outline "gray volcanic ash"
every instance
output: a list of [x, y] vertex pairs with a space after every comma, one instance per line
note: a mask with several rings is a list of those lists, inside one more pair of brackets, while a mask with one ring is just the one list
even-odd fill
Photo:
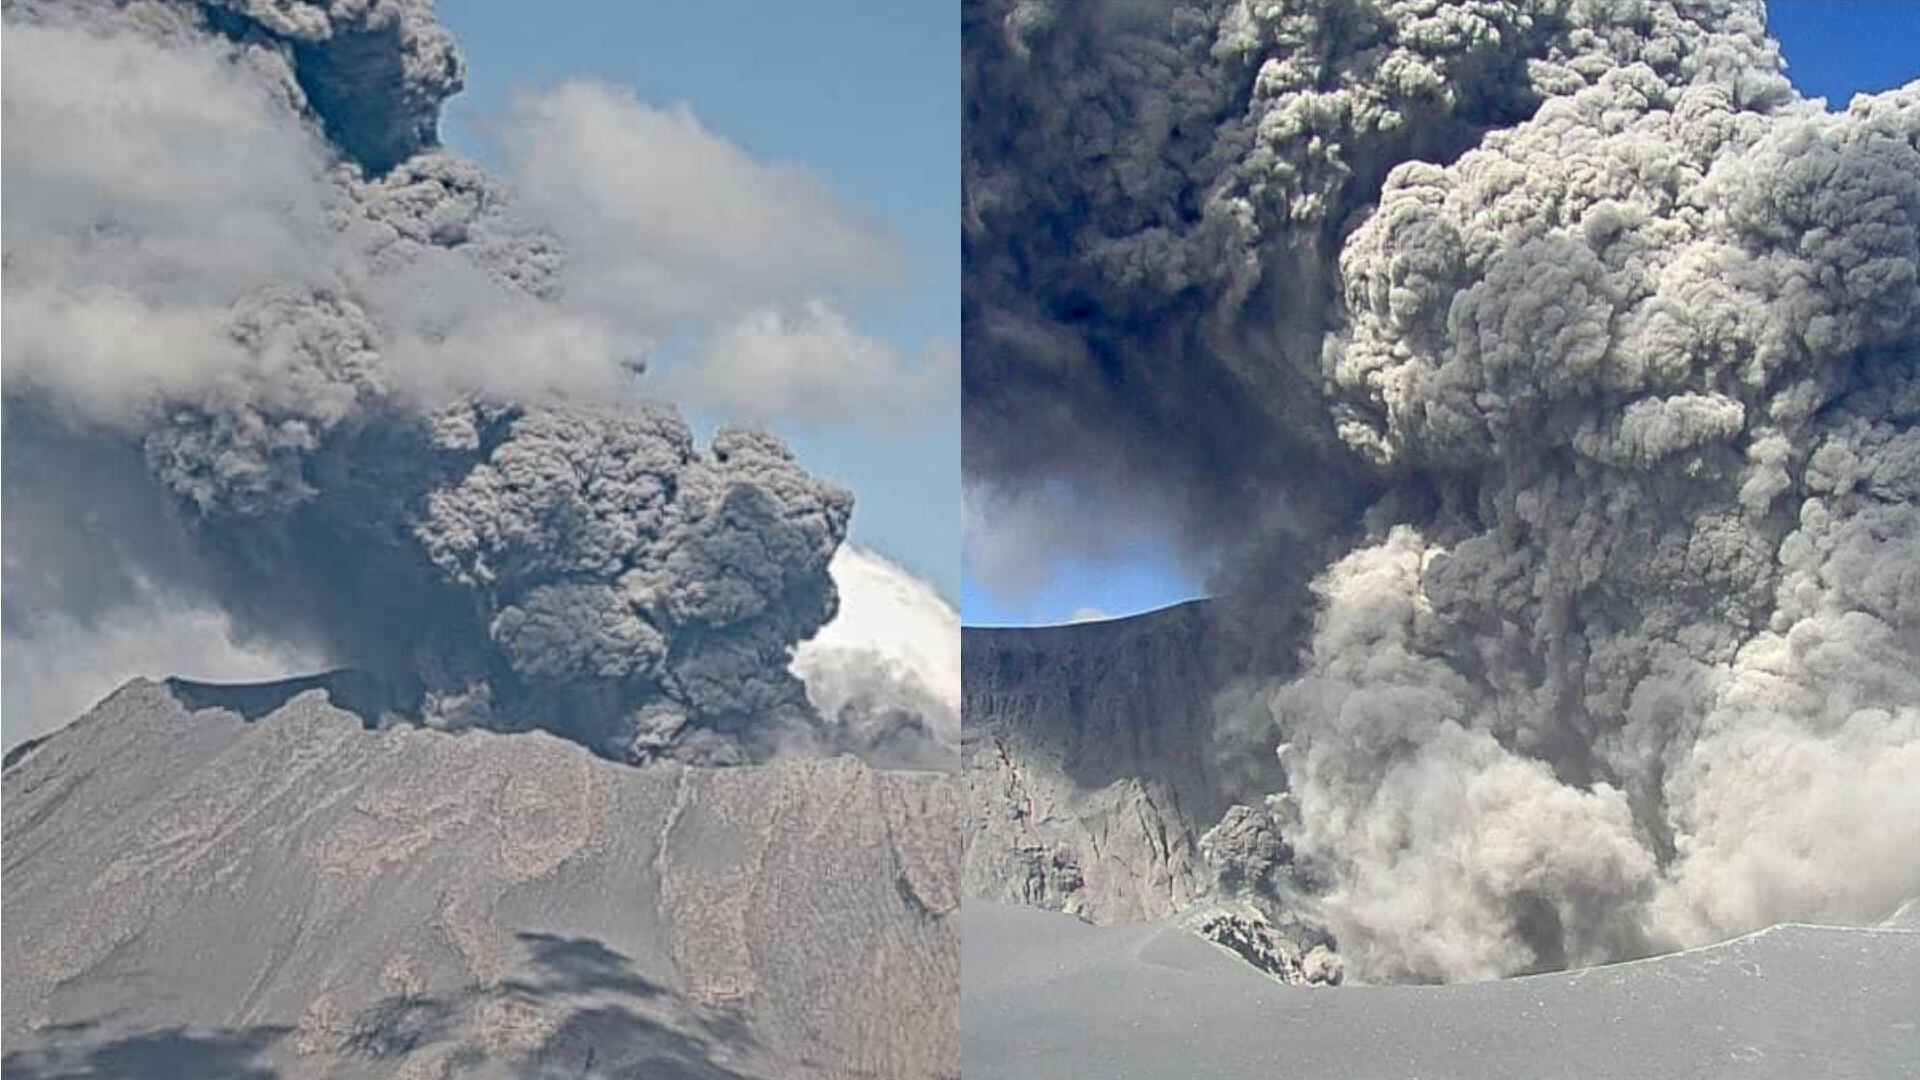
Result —
[[[707, 313], [726, 251], [676, 279], [689, 294], [631, 291], [664, 279], [654, 251], [589, 246], [581, 262], [480, 168], [436, 147], [438, 108], [461, 84], [461, 59], [427, 2], [6, 3], [5, 481], [8, 651], [111, 625], [128, 610], [214, 616], [249, 649], [380, 674], [433, 726], [555, 730], [623, 761], [662, 756], [726, 763], [860, 748], [874, 738], [822, 720], [789, 667], [794, 649], [834, 616], [839, 601], [828, 568], [848, 529], [851, 494], [806, 472], [777, 438], [727, 429], [702, 446], [671, 408], [639, 402], [642, 352], [673, 320]], [[763, 268], [742, 290], [756, 298], [791, 286], [784, 274], [859, 275], [869, 239], [831, 221], [807, 234], [824, 250]], [[864, 691], [900, 708], [886, 754], [922, 762], [951, 758], [952, 736], [879, 677]], [[546, 133], [581, 140], [600, 128], [566, 121], [638, 106], [576, 84], [543, 101]], [[569, 190], [528, 166], [533, 203], [576, 237], [596, 208], [564, 203]], [[23, 666], [9, 677], [9, 713], [31, 703], [33, 673]]]
[[1613, 960], [1713, 940], [1788, 920], [1871, 923], [1920, 892], [1920, 431], [1920, 84], [1825, 109], [1793, 93], [1757, 3], [1701, 2], [1052, 4], [1026, 0], [968, 8], [966, 392], [969, 482], [1006, 500], [1041, 499], [1055, 477], [1108, 493], [1121, 478], [1209, 563], [1273, 658], [1267, 702], [1285, 780], [1246, 808], [1283, 841], [1266, 905], [1315, 920], [1366, 979], [1458, 981]]

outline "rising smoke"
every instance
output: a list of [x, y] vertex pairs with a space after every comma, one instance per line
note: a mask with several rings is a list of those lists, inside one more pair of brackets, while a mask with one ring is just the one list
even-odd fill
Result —
[[[436, 147], [440, 102], [461, 86], [461, 61], [427, 2], [7, 3], [5, 53], [6, 612], [10, 664], [52, 633], [103, 640], [128, 626], [165, 625], [153, 610], [184, 612], [217, 640], [374, 672], [438, 727], [548, 728], [623, 761], [662, 757], [729, 763], [784, 753], [865, 749], [842, 736], [848, 725], [822, 718], [789, 666], [796, 646], [833, 618], [839, 601], [828, 567], [846, 534], [851, 496], [811, 474], [772, 436], [726, 429], [700, 445], [685, 421], [665, 405], [641, 404], [634, 388], [653, 341], [689, 320], [725, 315], [716, 297], [753, 305], [795, 301], [821, 277], [865, 277], [878, 263], [874, 238], [833, 209], [823, 192], [798, 182], [779, 192], [759, 167], [684, 113], [655, 114], [616, 92], [570, 84], [522, 103], [538, 139], [590, 140], [612, 130], [640, 140], [657, 164], [615, 191], [592, 169], [554, 169], [530, 133], [513, 146], [533, 217], [483, 170]], [[664, 238], [646, 232], [700, 198], [779, 196], [765, 225], [785, 258], [746, 259], [738, 244], [688, 254], [698, 230], [684, 218]], [[898, 757], [937, 755], [942, 721], [897, 705], [888, 751]], [[580, 260], [564, 245], [594, 231], [584, 220], [624, 196], [654, 212], [609, 218]], [[609, 136], [593, 148], [616, 160], [634, 147]]]
[[831, 733], [831, 741], [875, 763], [902, 768], [953, 770], [959, 768], [961, 678], [959, 613], [928, 584], [877, 554], [849, 545], [837, 552], [829, 568], [843, 601], [838, 615], [820, 633], [797, 648], [792, 666]]
[[1322, 922], [1360, 976], [1377, 980], [1465, 980], [1635, 956], [1792, 920], [1877, 921], [1920, 890], [1920, 83], [1829, 113], [1793, 94], [1757, 3], [1735, 2], [1227, 2], [1179, 7], [1027, 2], [969, 7], [965, 374], [969, 483], [1014, 491], [1062, 476], [1140, 483], [1221, 566], [1236, 608], [1282, 641], [1291, 666], [1268, 696], [1287, 787], [1266, 802], [1288, 864], [1265, 901]]

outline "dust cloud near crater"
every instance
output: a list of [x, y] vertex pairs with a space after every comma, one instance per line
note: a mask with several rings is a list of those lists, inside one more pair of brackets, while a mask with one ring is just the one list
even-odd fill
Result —
[[1460, 981], [1607, 962], [1724, 938], [1784, 921], [1875, 923], [1920, 892], [1920, 331], [1920, 83], [1824, 108], [1793, 91], [1758, 3], [1209, 3], [1179, 7], [1014, 1], [968, 8], [964, 336], [968, 482], [990, 507], [1065, 479], [1145, 504], [1208, 565], [1268, 668], [1253, 714], [1282, 777], [1231, 818], [1236, 836], [1264, 837], [1244, 898], [1331, 935], [1353, 975], [1372, 981]]

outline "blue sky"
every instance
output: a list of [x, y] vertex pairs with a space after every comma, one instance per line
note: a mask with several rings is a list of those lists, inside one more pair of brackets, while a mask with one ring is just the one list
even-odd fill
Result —
[[961, 607], [966, 625], [982, 626], [1051, 623], [1132, 614], [1200, 596], [1205, 592], [1171, 547], [1148, 538], [1137, 538], [1112, 558], [1090, 559], [1066, 557], [1056, 559], [1044, 583], [1031, 595], [1011, 603], [988, 592], [973, 575], [964, 575]]
[[[468, 60], [467, 90], [448, 103], [442, 133], [449, 146], [496, 166], [501, 156], [487, 135], [489, 119], [503, 114], [514, 92], [586, 77], [631, 86], [643, 102], [687, 102], [707, 127], [764, 160], [802, 165], [824, 180], [841, 201], [891, 234], [903, 264], [897, 280], [843, 298], [860, 330], [913, 358], [941, 345], [957, 347], [959, 331], [959, 18], [952, 3], [830, 0], [791, 5], [729, 0], [668, 4], [583, 0], [550, 6], [505, 0], [445, 0], [438, 16], [456, 35]], [[858, 494], [852, 538], [897, 560], [956, 600], [960, 592], [958, 373], [949, 419], [906, 434], [783, 431], [811, 469], [838, 478]]]
[[1789, 65], [1788, 75], [1803, 95], [1827, 97], [1829, 108], [1844, 109], [1853, 93], [1881, 91], [1905, 84], [1920, 75], [1920, 1], [1902, 0], [1775, 0], [1768, 5], [1770, 30], [1780, 42]]
[[[1770, 5], [1769, 22], [1790, 64], [1789, 75], [1803, 95], [1827, 97], [1829, 108], [1843, 109], [1854, 92], [1880, 92], [1920, 77], [1920, 0], [1778, 0]], [[1140, 539], [1111, 558], [1086, 559], [1064, 556], [1054, 560], [1045, 584], [1016, 601], [990, 595], [970, 574], [962, 583], [962, 614], [969, 626], [1065, 622], [1093, 611], [1116, 615], [1154, 609], [1205, 593], [1198, 575], [1167, 546]]]

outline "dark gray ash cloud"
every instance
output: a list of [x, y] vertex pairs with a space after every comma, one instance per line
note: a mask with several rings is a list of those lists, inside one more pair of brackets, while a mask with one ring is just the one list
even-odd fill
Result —
[[[614, 758], [743, 762], [786, 752], [860, 750], [814, 708], [790, 666], [794, 649], [834, 616], [839, 601], [828, 567], [848, 528], [851, 494], [807, 472], [775, 437], [726, 429], [702, 446], [670, 407], [637, 403], [636, 377], [649, 344], [678, 320], [731, 318], [716, 296], [754, 305], [797, 304], [819, 276], [860, 278], [880, 264], [877, 241], [799, 177], [777, 206], [759, 208], [786, 254], [747, 264], [728, 248], [680, 275], [689, 254], [616, 229], [628, 249], [565, 250], [607, 206], [591, 175], [553, 176], [543, 143], [518, 148], [529, 207], [478, 167], [436, 146], [438, 107], [461, 83], [461, 60], [427, 2], [14, 3], [6, 11], [6, 474], [8, 660], [49, 656], [49, 641], [119, 641], [175, 611], [243, 673], [292, 657], [379, 673], [431, 725], [552, 729]], [[769, 195], [766, 170], [683, 115], [654, 114], [606, 89], [576, 83], [528, 102], [545, 139], [601, 140], [629, 154], [639, 116], [693, 169], [718, 168], [708, 206]], [[19, 666], [9, 672], [8, 711], [55, 697]], [[930, 720], [909, 708], [894, 742], [939, 745]], [[685, 182], [647, 188], [671, 203], [691, 190]]]
[[1320, 920], [1363, 978], [1471, 979], [1634, 956], [1790, 920], [1874, 922], [1920, 891], [1920, 561], [1920, 487], [1913, 483], [1920, 397], [1920, 85], [1887, 92], [1830, 115], [1792, 92], [1758, 5], [1744, 2], [1047, 4], [969, 4], [965, 372], [969, 483], [994, 492], [1053, 482], [1136, 487], [1222, 574], [1251, 633], [1269, 635], [1278, 668], [1268, 700], [1288, 784], [1266, 804], [1292, 860], [1272, 903]]

